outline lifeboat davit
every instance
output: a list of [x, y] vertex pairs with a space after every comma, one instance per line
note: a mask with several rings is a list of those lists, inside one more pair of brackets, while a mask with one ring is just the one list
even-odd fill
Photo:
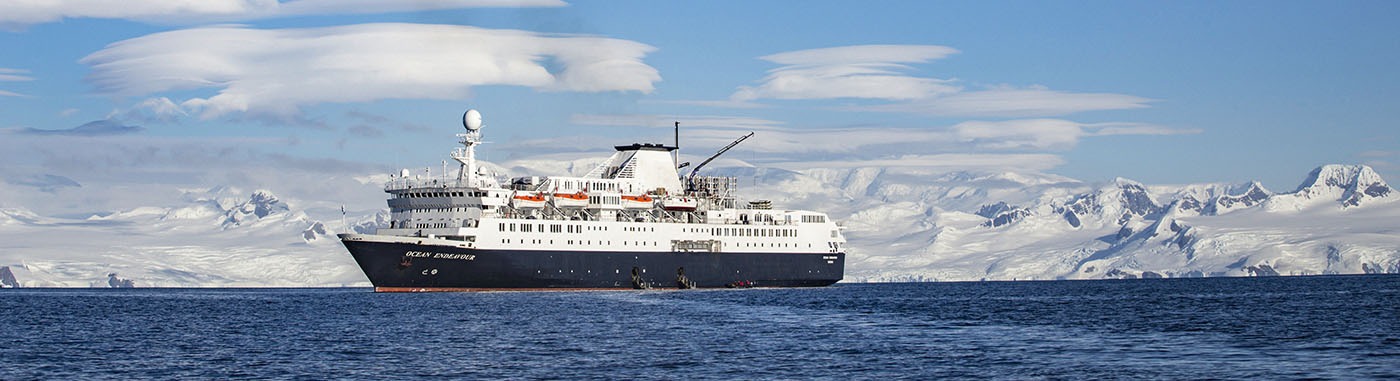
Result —
[[651, 209], [654, 205], [655, 200], [647, 195], [643, 194], [641, 195], [621, 195], [621, 202], [623, 209]]
[[587, 206], [589, 198], [588, 195], [582, 192], [575, 193], [554, 193], [552, 198], [554, 206], [558, 208], [582, 208]]
[[663, 209], [674, 211], [693, 211], [697, 209], [698, 201], [695, 197], [671, 196], [663, 199], [661, 201]]
[[546, 199], [544, 195], [537, 193], [530, 194], [524, 193], [518, 193], [513, 196], [511, 202], [512, 206], [518, 209], [534, 209], [541, 208], [546, 204]]

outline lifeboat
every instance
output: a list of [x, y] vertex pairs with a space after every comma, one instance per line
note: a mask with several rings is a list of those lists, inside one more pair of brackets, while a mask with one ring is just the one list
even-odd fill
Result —
[[664, 209], [674, 211], [695, 211], [698, 205], [698, 200], [693, 197], [671, 196], [662, 199], [661, 204]]
[[537, 193], [532, 194], [524, 193], [516, 193], [511, 200], [511, 205], [518, 209], [534, 209], [541, 208], [546, 204], [546, 199], [544, 195]]
[[621, 198], [622, 207], [626, 209], [649, 209], [653, 207], [655, 199], [647, 195], [643, 194], [641, 195], [622, 195]]
[[588, 195], [582, 192], [575, 193], [554, 193], [552, 198], [554, 206], [558, 208], [582, 208], [587, 206], [589, 198]]

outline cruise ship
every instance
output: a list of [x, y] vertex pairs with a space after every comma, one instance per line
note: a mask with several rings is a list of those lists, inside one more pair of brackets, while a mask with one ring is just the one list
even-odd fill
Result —
[[450, 152], [457, 171], [414, 173], [406, 169], [392, 175], [385, 186], [392, 221], [371, 234], [339, 234], [339, 238], [378, 292], [698, 288], [817, 287], [831, 285], [843, 278], [845, 255], [843, 229], [822, 212], [775, 209], [770, 201], [736, 199], [737, 178], [699, 175], [701, 168], [754, 134], [744, 135], [695, 167], [678, 161], [679, 123], [675, 145], [636, 143], [616, 146], [613, 155], [581, 177], [555, 176], [500, 177], [477, 163], [475, 149], [483, 143], [481, 113], [469, 109], [463, 116], [464, 133], [455, 134], [461, 146]]

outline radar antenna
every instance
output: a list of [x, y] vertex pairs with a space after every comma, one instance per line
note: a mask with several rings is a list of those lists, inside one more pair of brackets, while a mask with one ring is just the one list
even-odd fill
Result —
[[478, 166], [476, 162], [474, 148], [482, 143], [481, 138], [482, 130], [484, 126], [481, 113], [474, 109], [470, 109], [463, 114], [462, 121], [466, 133], [456, 135], [460, 138], [459, 142], [464, 147], [455, 149], [451, 157], [460, 163], [458, 181], [466, 181], [469, 186], [477, 187], [477, 174]]

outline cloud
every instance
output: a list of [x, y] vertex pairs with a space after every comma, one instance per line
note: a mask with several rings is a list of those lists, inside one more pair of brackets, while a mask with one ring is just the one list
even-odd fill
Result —
[[267, 188], [286, 198], [304, 200], [303, 206], [314, 204], [337, 209], [340, 203], [383, 207], [383, 198], [374, 186], [365, 186], [352, 179], [356, 176], [389, 172], [389, 168], [380, 165], [333, 158], [321, 158], [275, 153], [288, 144], [286, 138], [216, 137], [164, 137], [141, 134], [109, 136], [41, 136], [15, 134], [0, 138], [0, 176], [0, 185], [23, 182], [41, 186], [46, 183], [60, 184], [62, 179], [29, 179], [34, 174], [61, 174], [94, 191], [72, 192], [0, 192], [0, 204], [26, 205], [42, 214], [85, 213], [127, 209], [135, 207], [179, 204], [181, 188], [203, 188], [226, 185], [250, 189]]
[[421, 133], [433, 131], [431, 128], [418, 124], [399, 122], [391, 119], [385, 116], [358, 110], [351, 110], [344, 113], [346, 117], [362, 121], [366, 126], [373, 125], [383, 126], [388, 125], [403, 131], [410, 132]]
[[377, 128], [368, 125], [358, 124], [347, 129], [348, 132], [361, 137], [374, 138], [382, 137], [385, 135], [383, 131]]
[[156, 98], [148, 98], [133, 106], [123, 110], [115, 110], [107, 115], [107, 119], [117, 119], [150, 123], [169, 123], [190, 115], [183, 107], [166, 97], [158, 97]]
[[929, 45], [858, 45], [850, 46], [812, 49], [779, 53], [762, 57], [760, 59], [784, 65], [801, 66], [806, 66], [856, 64], [864, 64], [877, 62], [894, 63], [918, 63], [941, 59], [957, 53], [958, 50], [945, 46]]
[[73, 128], [52, 130], [46, 129], [28, 128], [17, 130], [20, 134], [51, 136], [101, 136], [131, 134], [143, 131], [144, 127], [124, 125], [118, 122], [111, 120], [96, 120]]
[[730, 97], [732, 101], [740, 103], [760, 99], [818, 99], [851, 98], [893, 100], [909, 100], [958, 91], [948, 80], [915, 77], [901, 73], [912, 69], [905, 63], [922, 63], [943, 58], [958, 51], [952, 48], [930, 45], [863, 45], [794, 51], [759, 57], [764, 60], [785, 65], [772, 71], [755, 86], [742, 86]]
[[487, 7], [554, 7], [567, 5], [561, 0], [449, 0], [427, 1], [365, 0], [296, 0], [281, 2], [274, 0], [202, 0], [198, 1], [132, 0], [114, 2], [75, 0], [55, 0], [51, 1], [11, 1], [0, 3], [0, 27], [15, 29], [36, 24], [58, 21], [67, 18], [89, 18], [122, 19], [164, 23], [223, 22], [309, 15], [336, 14], [370, 14]]
[[990, 170], [1043, 171], [1062, 165], [1066, 162], [1062, 157], [1052, 154], [994, 154], [972, 153], [947, 153], [945, 154], [917, 155], [905, 155], [894, 157], [858, 160], [810, 161], [796, 161], [770, 164], [770, 166], [797, 171], [813, 168], [885, 168], [889, 169], [914, 168], [929, 170]]
[[931, 62], [958, 53], [955, 48], [933, 45], [858, 45], [786, 52], [759, 58], [785, 66], [771, 70], [755, 86], [740, 86], [727, 101], [684, 101], [692, 104], [716, 107], [750, 107], [762, 99], [801, 100], [859, 99], [888, 103], [843, 107], [849, 111], [902, 112], [936, 116], [979, 117], [1012, 117], [1017, 118], [1061, 116], [1090, 111], [1146, 108], [1152, 99], [1129, 95], [1110, 93], [1078, 93], [1052, 90], [1042, 86], [1017, 87], [1005, 85], [969, 90], [956, 79], [944, 79], [910, 74], [916, 69], [909, 65]]
[[606, 126], [655, 127], [669, 128], [673, 119], [681, 122], [684, 143], [689, 146], [718, 147], [733, 141], [743, 131], [758, 131], [760, 144], [743, 145], [740, 149], [748, 152], [795, 154], [881, 152], [886, 154], [904, 152], [954, 151], [971, 149], [1009, 151], [1044, 150], [1068, 150], [1085, 137], [1121, 135], [1171, 135], [1200, 133], [1199, 129], [1177, 129], [1154, 125], [1127, 123], [1083, 123], [1060, 119], [1021, 119], [998, 121], [968, 121], [949, 126], [934, 126], [919, 128], [871, 127], [815, 128], [792, 128], [779, 121], [753, 118], [718, 116], [685, 116], [636, 114], [610, 115], [577, 114], [570, 117], [573, 124]]
[[1056, 91], [1040, 86], [1017, 88], [1003, 86], [984, 90], [962, 92], [905, 103], [867, 106], [857, 108], [872, 111], [886, 111], [916, 113], [937, 116], [988, 116], [1011, 117], [1060, 116], [1089, 111], [1132, 109], [1149, 107], [1150, 99], [1129, 95], [1106, 93], [1077, 93]]
[[953, 134], [962, 142], [970, 143], [982, 148], [999, 149], [1064, 149], [1072, 147], [1086, 134], [1080, 124], [1071, 121], [1050, 119], [1035, 119], [989, 122], [991, 121], [970, 121], [957, 124], [952, 129]]
[[385, 23], [316, 28], [260, 30], [239, 26], [216, 26], [164, 32], [117, 42], [80, 60], [93, 68], [87, 79], [103, 92], [118, 95], [144, 95], [174, 91], [217, 89], [217, 94], [206, 98], [190, 98], [177, 103], [183, 111], [208, 119], [234, 113], [295, 119], [303, 107], [323, 103], [367, 102], [382, 99], [458, 99], [468, 96], [472, 87], [487, 85], [525, 86], [544, 91], [604, 92], [611, 91], [651, 92], [661, 75], [641, 59], [656, 48], [633, 41], [589, 36], [541, 34], [527, 31], [488, 29], [465, 26]]
[[785, 124], [782, 122], [757, 118], [724, 116], [688, 115], [690, 116], [672, 116], [641, 114], [572, 114], [569, 121], [575, 124], [601, 126], [674, 128], [674, 122], [680, 122], [682, 127], [688, 130], [696, 127], [713, 128], [748, 129], [767, 130]]
[[35, 174], [14, 178], [9, 178], [5, 180], [9, 184], [32, 187], [36, 188], [44, 192], [53, 193], [60, 189], [72, 187], [75, 188], [81, 187], [81, 184], [70, 178], [62, 176], [49, 174]]
[[[29, 72], [26, 70], [6, 68], [0, 68], [0, 82], [8, 82], [31, 81], [34, 79], [26, 75]], [[0, 96], [22, 97], [26, 95], [17, 93], [0, 89]]]

